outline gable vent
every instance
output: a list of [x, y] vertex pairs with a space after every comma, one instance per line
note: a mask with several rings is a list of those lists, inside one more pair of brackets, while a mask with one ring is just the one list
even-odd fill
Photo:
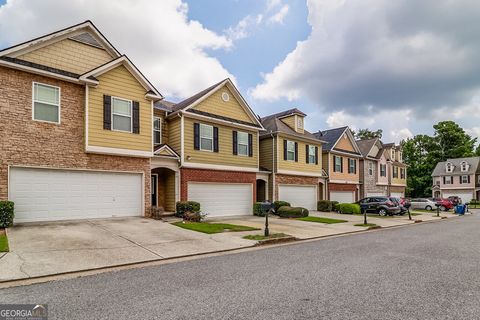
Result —
[[86, 32], [75, 36], [69, 38], [69, 39], [86, 44], [92, 46], [102, 49], [104, 49], [102, 46], [90, 33]]

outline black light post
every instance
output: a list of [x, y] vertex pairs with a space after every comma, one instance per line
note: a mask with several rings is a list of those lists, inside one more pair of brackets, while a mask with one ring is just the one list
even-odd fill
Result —
[[265, 223], [264, 236], [267, 237], [269, 236], [269, 232], [268, 217], [270, 212], [273, 208], [273, 204], [267, 200], [268, 201], [263, 202], [262, 205], [262, 209], [265, 215]]
[[437, 210], [436, 208], [437, 213], [437, 217], [439, 217], [440, 208], [440, 204], [438, 202], [436, 205]]
[[361, 207], [363, 211], [364, 219], [364, 225], [367, 225], [367, 210], [365, 208]]
[[264, 236], [267, 237], [269, 236], [269, 232], [268, 223], [269, 210], [267, 210], [265, 216], [265, 225]]

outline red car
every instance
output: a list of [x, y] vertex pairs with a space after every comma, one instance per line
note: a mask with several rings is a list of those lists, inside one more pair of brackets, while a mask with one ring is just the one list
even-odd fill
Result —
[[440, 210], [445, 211], [447, 211], [453, 208], [454, 206], [454, 204], [448, 199], [435, 198], [434, 201], [438, 204], [440, 205]]

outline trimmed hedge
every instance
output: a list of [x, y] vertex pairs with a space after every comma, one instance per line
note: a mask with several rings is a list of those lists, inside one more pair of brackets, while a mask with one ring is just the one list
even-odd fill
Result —
[[0, 228], [7, 228], [12, 226], [13, 225], [14, 215], [14, 203], [11, 201], [0, 201]]
[[360, 214], [361, 212], [361, 210], [360, 205], [356, 204], [346, 203], [342, 203], [337, 205], [338, 209], [339, 212], [343, 214]]
[[337, 201], [321, 200], [317, 202], [317, 210], [323, 212], [327, 212], [336, 211], [335, 208], [338, 203]]
[[281, 206], [277, 212], [278, 215], [283, 218], [300, 218], [307, 217], [309, 213], [307, 209], [299, 207]]
[[339, 202], [337, 201], [331, 201], [332, 205], [332, 211], [337, 211], [335, 212], [339, 211], [338, 204], [339, 206]]
[[176, 211], [175, 216], [179, 217], [183, 217], [184, 212], [189, 212], [196, 213], [200, 212], [200, 203], [193, 201], [180, 201], [176, 203]]
[[253, 205], [253, 214], [256, 216], [261, 216], [261, 217], [265, 216], [263, 211], [262, 208], [262, 202], [255, 202]]
[[274, 209], [276, 213], [277, 213], [280, 207], [286, 206], [290, 207], [292, 205], [288, 202], [284, 201], [275, 201], [274, 203], [273, 201], [274, 207]]

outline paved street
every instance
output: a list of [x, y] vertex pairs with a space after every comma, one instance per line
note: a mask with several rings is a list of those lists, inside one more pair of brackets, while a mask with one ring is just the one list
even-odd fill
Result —
[[0, 290], [0, 303], [48, 303], [52, 319], [478, 319], [480, 314], [480, 214], [438, 222], [350, 235], [310, 242], [151, 267], [108, 273], [82, 278]]

